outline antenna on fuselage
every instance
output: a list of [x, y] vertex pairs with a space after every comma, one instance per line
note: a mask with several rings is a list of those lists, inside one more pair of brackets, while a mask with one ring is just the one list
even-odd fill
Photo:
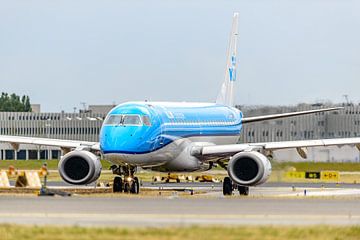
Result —
[[233, 86], [236, 79], [236, 67], [237, 61], [236, 57], [237, 53], [237, 49], [238, 27], [238, 23], [239, 13], [234, 13], [233, 17], [232, 26], [230, 37], [230, 41], [227, 54], [227, 62], [225, 72], [225, 77], [219, 93], [216, 100], [216, 103], [229, 106], [234, 106], [234, 97]]

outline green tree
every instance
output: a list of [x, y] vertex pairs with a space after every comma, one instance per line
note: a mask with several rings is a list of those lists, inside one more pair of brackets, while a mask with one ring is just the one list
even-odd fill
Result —
[[27, 112], [32, 112], [32, 110], [29, 96], [26, 96], [25, 98], [24, 107], [24, 111]]
[[30, 112], [32, 111], [29, 97], [25, 95], [21, 97], [13, 93], [10, 95], [7, 93], [2, 92], [0, 98], [0, 111], [3, 112]]

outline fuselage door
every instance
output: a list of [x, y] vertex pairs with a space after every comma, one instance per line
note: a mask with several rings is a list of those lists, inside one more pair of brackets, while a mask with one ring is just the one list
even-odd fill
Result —
[[154, 150], [162, 147], [164, 143], [163, 132], [163, 121], [160, 109], [154, 108], [153, 107], [154, 113], [152, 117], [153, 117], [156, 123], [156, 124], [153, 125], [154, 131], [154, 133], [152, 141], [153, 142], [152, 146], [152, 150]]

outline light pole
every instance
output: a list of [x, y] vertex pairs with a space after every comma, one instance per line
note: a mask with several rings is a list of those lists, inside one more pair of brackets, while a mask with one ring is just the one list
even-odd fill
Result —
[[[51, 124], [47, 123], [45, 124], [46, 132], [46, 137], [49, 138], [50, 138], [50, 134], [49, 129], [50, 131]], [[49, 159], [50, 155], [50, 148], [51, 147], [47, 146], [47, 157], [46, 155], [47, 160]]]

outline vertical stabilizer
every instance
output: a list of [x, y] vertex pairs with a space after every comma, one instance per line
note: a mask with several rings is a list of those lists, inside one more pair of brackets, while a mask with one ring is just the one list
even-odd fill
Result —
[[238, 13], [234, 13], [232, 25], [232, 28], [230, 36], [230, 41], [227, 54], [227, 61], [225, 73], [225, 78], [220, 91], [217, 98], [216, 103], [225, 105], [229, 106], [233, 106], [234, 104], [234, 94], [233, 89], [234, 83], [236, 80], [236, 67], [237, 61], [236, 57], [237, 49], [238, 27], [238, 18], [239, 14]]

